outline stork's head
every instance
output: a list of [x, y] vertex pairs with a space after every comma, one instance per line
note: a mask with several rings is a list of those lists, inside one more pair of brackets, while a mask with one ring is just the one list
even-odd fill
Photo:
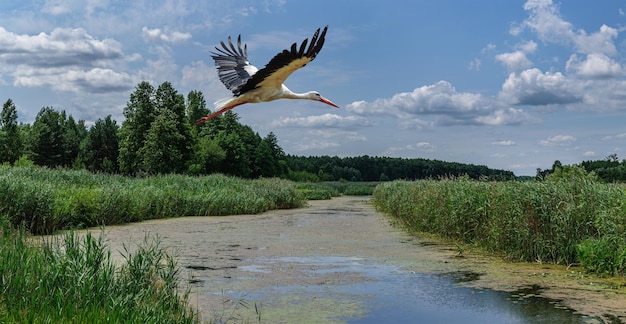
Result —
[[315, 91], [312, 91], [308, 93], [311, 100], [319, 101], [323, 103], [327, 104], [336, 108], [339, 108], [339, 106], [327, 99], [321, 96], [319, 92]]

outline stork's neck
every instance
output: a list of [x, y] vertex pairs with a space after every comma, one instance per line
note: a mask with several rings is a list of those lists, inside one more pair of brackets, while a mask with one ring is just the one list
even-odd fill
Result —
[[295, 99], [303, 99], [316, 100], [316, 93], [315, 91], [311, 91], [303, 93], [297, 93], [293, 92], [283, 85], [282, 90], [283, 96], [284, 98]]

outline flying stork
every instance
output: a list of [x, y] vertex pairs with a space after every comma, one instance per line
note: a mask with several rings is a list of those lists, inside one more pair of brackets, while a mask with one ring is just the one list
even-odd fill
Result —
[[241, 35], [238, 36], [236, 49], [229, 35], [228, 40], [228, 46], [221, 40], [222, 48], [216, 47], [217, 52], [211, 52], [217, 68], [220, 81], [233, 93], [233, 97], [222, 99], [214, 103], [216, 111], [208, 116], [198, 119], [194, 124], [199, 125], [225, 112], [243, 104], [265, 102], [281, 99], [305, 99], [319, 101], [334, 107], [339, 108], [336, 104], [323, 97], [316, 91], [311, 91], [304, 93], [295, 93], [289, 90], [283, 83], [293, 72], [303, 67], [314, 59], [323, 46], [328, 26], [326, 26], [321, 33], [319, 27], [315, 32], [307, 48], [308, 38], [304, 40], [298, 50], [297, 43], [293, 43], [290, 49], [286, 49], [274, 56], [264, 68], [259, 70], [249, 63], [247, 55], [247, 45], [241, 46]]

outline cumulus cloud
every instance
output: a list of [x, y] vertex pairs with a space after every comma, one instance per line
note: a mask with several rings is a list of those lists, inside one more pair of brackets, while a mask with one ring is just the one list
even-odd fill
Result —
[[43, 67], [55, 67], [77, 65], [89, 65], [93, 66], [103, 64], [110, 60], [122, 58], [123, 54], [120, 43], [111, 39], [98, 40], [89, 35], [84, 29], [56, 28], [49, 34], [43, 32], [36, 35], [21, 35], [10, 32], [0, 26], [0, 61], [14, 65], [24, 64]]
[[539, 141], [539, 144], [543, 146], [559, 146], [568, 145], [577, 140], [576, 137], [569, 135], [555, 135], [557, 136], [550, 137], [547, 139]]
[[515, 52], [499, 54], [495, 56], [496, 60], [500, 62], [505, 65], [508, 69], [513, 71], [529, 67], [533, 65], [531, 61], [527, 58], [525, 53], [521, 51], [515, 51]]
[[623, 70], [622, 65], [616, 62], [604, 54], [598, 53], [591, 53], [586, 56], [586, 59], [581, 59], [577, 54], [572, 54], [566, 64], [567, 71], [576, 73], [576, 74], [589, 79], [607, 79], [619, 77], [623, 74]]
[[513, 52], [507, 53], [502, 53], [495, 56], [495, 59], [500, 62], [504, 65], [511, 71], [516, 71], [531, 67], [533, 64], [527, 57], [527, 55], [535, 52], [537, 45], [534, 41], [529, 41], [519, 45], [517, 50]]
[[0, 26], [0, 62], [4, 63], [0, 70], [13, 78], [13, 85], [26, 87], [49, 86], [55, 90], [98, 93], [127, 90], [132, 88], [133, 79], [126, 73], [113, 70], [114, 62], [124, 57], [121, 46], [117, 41], [109, 39], [99, 40], [88, 34], [84, 29], [56, 28], [50, 34], [42, 33], [35, 35], [21, 35], [10, 32]]
[[415, 89], [411, 92], [398, 93], [388, 99], [378, 99], [370, 103], [363, 101], [353, 102], [347, 106], [347, 110], [357, 113], [366, 115], [371, 114], [378, 114], [388, 112], [402, 112], [412, 114], [434, 114], [457, 113], [468, 113], [474, 111], [479, 111], [485, 109], [484, 105], [478, 103], [482, 100], [481, 94], [465, 93], [458, 93], [451, 84], [445, 81], [440, 81], [435, 84], [421, 87]]
[[557, 6], [550, 0], [529, 0], [524, 5], [524, 9], [529, 12], [529, 16], [522, 25], [536, 32], [539, 37], [542, 41], [563, 44], [573, 45], [577, 51], [587, 54], [592, 53], [601, 53], [614, 56], [617, 52], [614, 41], [618, 34], [618, 30], [614, 28], [604, 25], [601, 26], [599, 31], [592, 33], [588, 33], [581, 29], [575, 30], [572, 24], [566, 21], [561, 17]]
[[389, 115], [405, 120], [410, 120], [422, 116], [437, 116], [439, 125], [468, 124], [480, 124], [493, 125], [516, 124], [532, 120], [532, 118], [522, 110], [507, 107], [493, 98], [476, 93], [464, 92], [459, 92], [449, 83], [445, 81], [440, 81], [435, 84], [419, 87], [410, 92], [398, 93], [389, 98], [377, 99], [371, 102], [357, 101], [347, 105], [346, 109], [353, 113], [363, 115]]
[[[532, 64], [526, 55], [537, 51], [537, 44], [532, 41], [519, 44], [514, 52], [498, 54], [495, 58], [509, 69], [510, 74], [503, 84], [498, 98], [512, 105], [542, 106], [547, 105], [567, 105], [568, 109], [579, 110], [612, 111], [626, 109], [623, 103], [626, 96], [626, 81], [621, 79], [625, 74], [624, 67], [615, 56], [617, 52], [615, 42], [621, 30], [604, 25], [592, 33], [577, 27], [561, 17], [559, 6], [550, 0], [529, 0], [523, 5], [529, 17], [515, 27], [515, 36], [525, 29], [531, 31], [543, 42], [569, 47], [572, 51], [563, 68], [564, 72], [558, 72], [558, 67], [550, 67], [548, 72], [543, 72], [537, 68], [531, 68]], [[560, 60], [555, 57], [553, 62]]]
[[561, 72], [548, 72], [542, 73], [538, 68], [533, 68], [517, 73], [511, 73], [504, 83], [499, 97], [512, 104], [539, 106], [537, 105], [564, 104], [581, 102], [580, 87], [576, 82], [568, 79]]
[[14, 74], [15, 79], [14, 85], [18, 86], [33, 87], [46, 86], [58, 90], [65, 91], [95, 93], [102, 93], [124, 91], [131, 89], [134, 82], [133, 78], [125, 73], [116, 72], [110, 69], [95, 68], [87, 70], [60, 68], [42, 69], [20, 68]]
[[189, 33], [184, 33], [176, 31], [171, 31], [167, 29], [163, 29], [157, 28], [151, 29], [145, 26], [142, 29], [142, 35], [145, 41], [159, 41], [169, 43], [179, 43], [184, 42], [192, 38], [192, 35]]
[[314, 128], [323, 127], [339, 127], [343, 128], [355, 126], [370, 126], [369, 121], [365, 118], [357, 116], [341, 116], [334, 114], [327, 113], [325, 114], [316, 116], [296, 117], [287, 117], [281, 118], [272, 122], [272, 127], [310, 127]]

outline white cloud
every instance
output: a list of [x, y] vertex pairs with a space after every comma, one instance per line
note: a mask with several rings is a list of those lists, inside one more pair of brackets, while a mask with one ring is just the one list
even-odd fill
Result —
[[586, 157], [594, 157], [598, 155], [593, 151], [587, 151], [583, 153], [583, 156]]
[[142, 29], [142, 34], [143, 38], [147, 41], [159, 41], [169, 43], [179, 43], [184, 42], [192, 38], [192, 35], [189, 33], [184, 33], [176, 31], [171, 31], [167, 28], [163, 29], [157, 28], [151, 29], [145, 26]]
[[428, 149], [435, 148], [433, 147], [435, 146], [428, 142], [420, 142], [415, 145], [417, 148], [424, 149]]
[[507, 67], [509, 71], [518, 71], [533, 66], [533, 63], [527, 58], [527, 54], [531, 54], [535, 52], [537, 48], [537, 43], [533, 41], [529, 41], [524, 43], [519, 44], [516, 51], [508, 53], [502, 53], [495, 56], [495, 59], [503, 64]]
[[65, 91], [95, 93], [103, 93], [131, 90], [135, 81], [132, 77], [125, 73], [116, 72], [110, 69], [95, 68], [87, 70], [83, 70], [78, 68], [60, 68], [34, 69], [25, 67], [16, 69], [14, 76], [14, 85], [28, 87], [50, 87], [57, 90]]
[[553, 146], [557, 145], [560, 146], [564, 145], [568, 145], [576, 141], [576, 137], [569, 135], [555, 135], [557, 136], [550, 137], [547, 139], [539, 141], [539, 144], [543, 146]]
[[325, 114], [316, 116], [298, 117], [287, 117], [281, 118], [272, 122], [272, 127], [310, 127], [314, 128], [323, 127], [341, 127], [341, 128], [357, 126], [371, 126], [368, 120], [362, 117], [356, 116], [341, 116], [334, 114], [327, 113]]
[[65, 14], [71, 12], [71, 8], [68, 5], [68, 4], [61, 0], [46, 0], [41, 10], [42, 12], [47, 13], [53, 15], [60, 15]]
[[0, 63], [3, 63], [0, 71], [12, 78], [12, 85], [26, 87], [50, 87], [57, 90], [78, 92], [99, 93], [124, 91], [132, 88], [132, 83], [136, 81], [128, 73], [112, 69], [125, 58], [120, 43], [111, 39], [98, 40], [87, 33], [84, 29], [56, 28], [49, 34], [43, 32], [36, 35], [15, 34], [0, 27]]
[[248, 16], [257, 14], [258, 11], [256, 7], [250, 6], [249, 7], [245, 7], [240, 9], [239, 12], [242, 16], [246, 17]]
[[531, 40], [518, 45], [519, 49], [525, 53], [533, 53], [536, 51], [537, 47], [537, 43]]
[[487, 54], [492, 52], [496, 49], [496, 45], [492, 43], [490, 43], [480, 51], [482, 52], [480, 53]]
[[581, 60], [576, 54], [572, 54], [566, 64], [566, 70], [577, 74], [585, 78], [592, 79], [606, 79], [620, 77], [623, 73], [623, 69], [621, 65], [604, 54], [598, 53], [592, 53], [587, 55], [586, 60]]
[[508, 108], [498, 109], [489, 114], [485, 116], [479, 116], [474, 119], [480, 124], [491, 125], [511, 125], [520, 124], [526, 122], [534, 122], [538, 120], [530, 116], [524, 110], [515, 108], [507, 107]]
[[511, 140], [502, 140], [500, 141], [495, 141], [491, 143], [492, 145], [503, 146], [510, 146], [515, 145], [515, 142]]
[[505, 65], [509, 71], [515, 71], [530, 67], [534, 64], [526, 57], [526, 53], [522, 51], [515, 51], [515, 52], [499, 54], [495, 56], [495, 59]]
[[550, 72], [542, 73], [538, 68], [533, 68], [517, 73], [511, 73], [504, 83], [499, 97], [512, 104], [527, 105], [539, 105], [562, 104], [582, 102], [582, 96], [579, 94], [581, 86], [575, 82], [566, 78], [561, 72]]
[[403, 118], [398, 121], [399, 123], [400, 128], [405, 129], [430, 129], [434, 127], [435, 123], [432, 121], [430, 121], [414, 117], [408, 117], [407, 115], [407, 118]]
[[347, 105], [346, 110], [353, 113], [363, 115], [389, 115], [399, 118], [405, 123], [420, 116], [434, 116], [438, 117], [437, 123], [441, 125], [468, 124], [502, 125], [509, 124], [517, 124], [534, 120], [524, 110], [507, 107], [493, 98], [476, 93], [464, 92], [459, 92], [449, 83], [445, 81], [440, 81], [432, 85], [423, 86], [415, 89], [411, 92], [398, 93], [389, 98], [377, 99], [372, 102], [357, 101]]
[[471, 71], [480, 71], [481, 64], [481, 60], [476, 58], [472, 60], [471, 60], [468, 66], [468, 69]]
[[398, 153], [402, 154], [403, 153], [413, 151], [418, 151], [427, 153], [431, 153], [436, 151], [436, 146], [428, 142], [419, 142], [414, 144], [408, 144], [404, 146], [393, 146], [388, 148], [385, 154], [395, 155]]
[[97, 40], [87, 33], [84, 29], [56, 28], [49, 34], [43, 32], [36, 35], [21, 35], [10, 32], [0, 26], [0, 62], [16, 65], [23, 64], [44, 67], [49, 67], [79, 65], [89, 65], [93, 66], [107, 64], [108, 61], [122, 58], [123, 54], [120, 43], [111, 39]]
[[544, 41], [560, 44], [570, 44], [574, 46], [577, 51], [587, 54], [592, 53], [601, 53], [614, 56], [617, 52], [614, 41], [618, 34], [618, 30], [614, 28], [602, 25], [599, 31], [590, 34], [581, 29], [575, 30], [572, 24], [562, 19], [559, 12], [557, 5], [553, 4], [551, 0], [529, 0], [524, 5], [524, 9], [529, 11], [529, 18], [524, 21], [523, 26], [527, 27], [536, 32], [540, 39]]

